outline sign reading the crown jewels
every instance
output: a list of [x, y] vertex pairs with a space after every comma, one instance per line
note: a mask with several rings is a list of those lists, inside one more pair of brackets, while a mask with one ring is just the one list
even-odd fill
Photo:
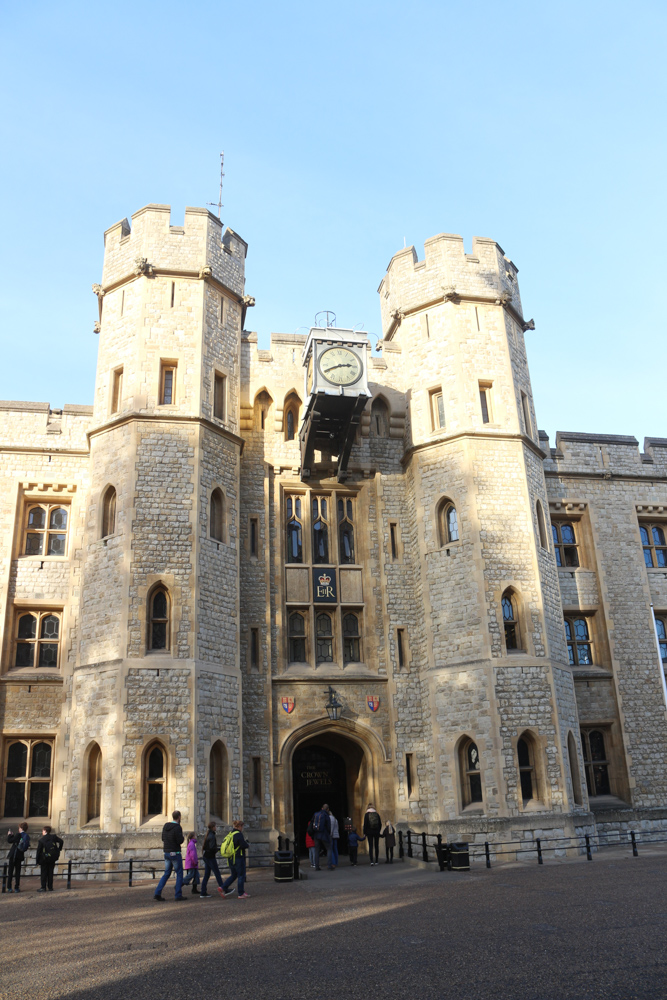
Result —
[[335, 569], [332, 567], [321, 567], [317, 568], [313, 568], [313, 587], [314, 603], [337, 603], [337, 593]]

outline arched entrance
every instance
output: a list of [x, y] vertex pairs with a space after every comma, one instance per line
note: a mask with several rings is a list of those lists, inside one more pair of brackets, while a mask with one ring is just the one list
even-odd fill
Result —
[[314, 813], [326, 802], [339, 823], [340, 834], [339, 849], [344, 854], [347, 849], [347, 840], [344, 828], [345, 817], [351, 817], [354, 825], [358, 827], [361, 815], [363, 791], [366, 785], [366, 769], [363, 749], [355, 742], [337, 733], [323, 732], [303, 742], [295, 749], [292, 759], [292, 774], [294, 837], [298, 849], [301, 854], [306, 852], [305, 838], [308, 822]]

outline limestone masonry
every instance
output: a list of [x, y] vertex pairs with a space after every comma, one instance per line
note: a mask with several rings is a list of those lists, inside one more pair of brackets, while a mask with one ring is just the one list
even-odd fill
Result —
[[[1, 401], [1, 664], [2, 828], [51, 822], [65, 838], [68, 856], [125, 857], [155, 849], [166, 814], [180, 808], [184, 826], [201, 832], [211, 816], [224, 825], [241, 815], [260, 849], [273, 850], [281, 833], [303, 844], [307, 819], [324, 802], [359, 827], [368, 801], [401, 828], [490, 842], [604, 830], [667, 829], [667, 730], [664, 667], [667, 655], [667, 441], [595, 434], [557, 433], [554, 447], [537, 427], [524, 341], [526, 331], [515, 266], [495, 241], [477, 238], [466, 255], [461, 236], [439, 234], [426, 242], [423, 262], [409, 247], [394, 255], [379, 286], [383, 336], [376, 354], [364, 334], [324, 327], [306, 336], [273, 333], [268, 351], [243, 326], [254, 300], [245, 293], [246, 242], [203, 208], [187, 208], [183, 227], [170, 226], [170, 206], [150, 205], [107, 230], [98, 299], [99, 354], [92, 406]], [[346, 465], [334, 435], [341, 432], [352, 445]]]

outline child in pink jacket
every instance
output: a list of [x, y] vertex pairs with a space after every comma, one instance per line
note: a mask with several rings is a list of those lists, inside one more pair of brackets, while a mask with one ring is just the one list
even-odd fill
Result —
[[199, 895], [199, 891], [197, 887], [200, 881], [198, 869], [198, 861], [196, 841], [196, 834], [192, 831], [188, 836], [185, 861], [186, 877], [183, 881], [183, 885], [187, 885], [192, 883], [192, 894]]

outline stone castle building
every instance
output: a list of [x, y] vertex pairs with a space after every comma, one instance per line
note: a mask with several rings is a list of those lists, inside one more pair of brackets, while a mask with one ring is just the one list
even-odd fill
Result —
[[395, 254], [379, 287], [383, 337], [375, 354], [365, 334], [325, 327], [301, 335], [274, 334], [266, 351], [246, 329], [245, 242], [205, 209], [187, 208], [183, 227], [171, 226], [169, 206], [150, 205], [106, 231], [102, 282], [93, 286], [99, 305], [99, 351], [93, 406], [0, 402], [2, 499], [0, 506], [2, 825], [53, 823], [70, 849], [119, 856], [157, 846], [164, 816], [177, 806], [190, 829], [242, 815], [256, 844], [274, 847], [278, 833], [302, 839], [308, 817], [324, 801], [359, 825], [368, 800], [401, 827], [492, 840], [592, 831], [667, 827], [667, 725], [663, 664], [667, 658], [667, 440], [602, 435], [559, 432], [554, 447], [537, 427], [526, 354], [517, 269], [494, 240], [477, 238], [467, 255], [461, 237], [443, 234], [426, 241], [423, 262], [410, 247]]

